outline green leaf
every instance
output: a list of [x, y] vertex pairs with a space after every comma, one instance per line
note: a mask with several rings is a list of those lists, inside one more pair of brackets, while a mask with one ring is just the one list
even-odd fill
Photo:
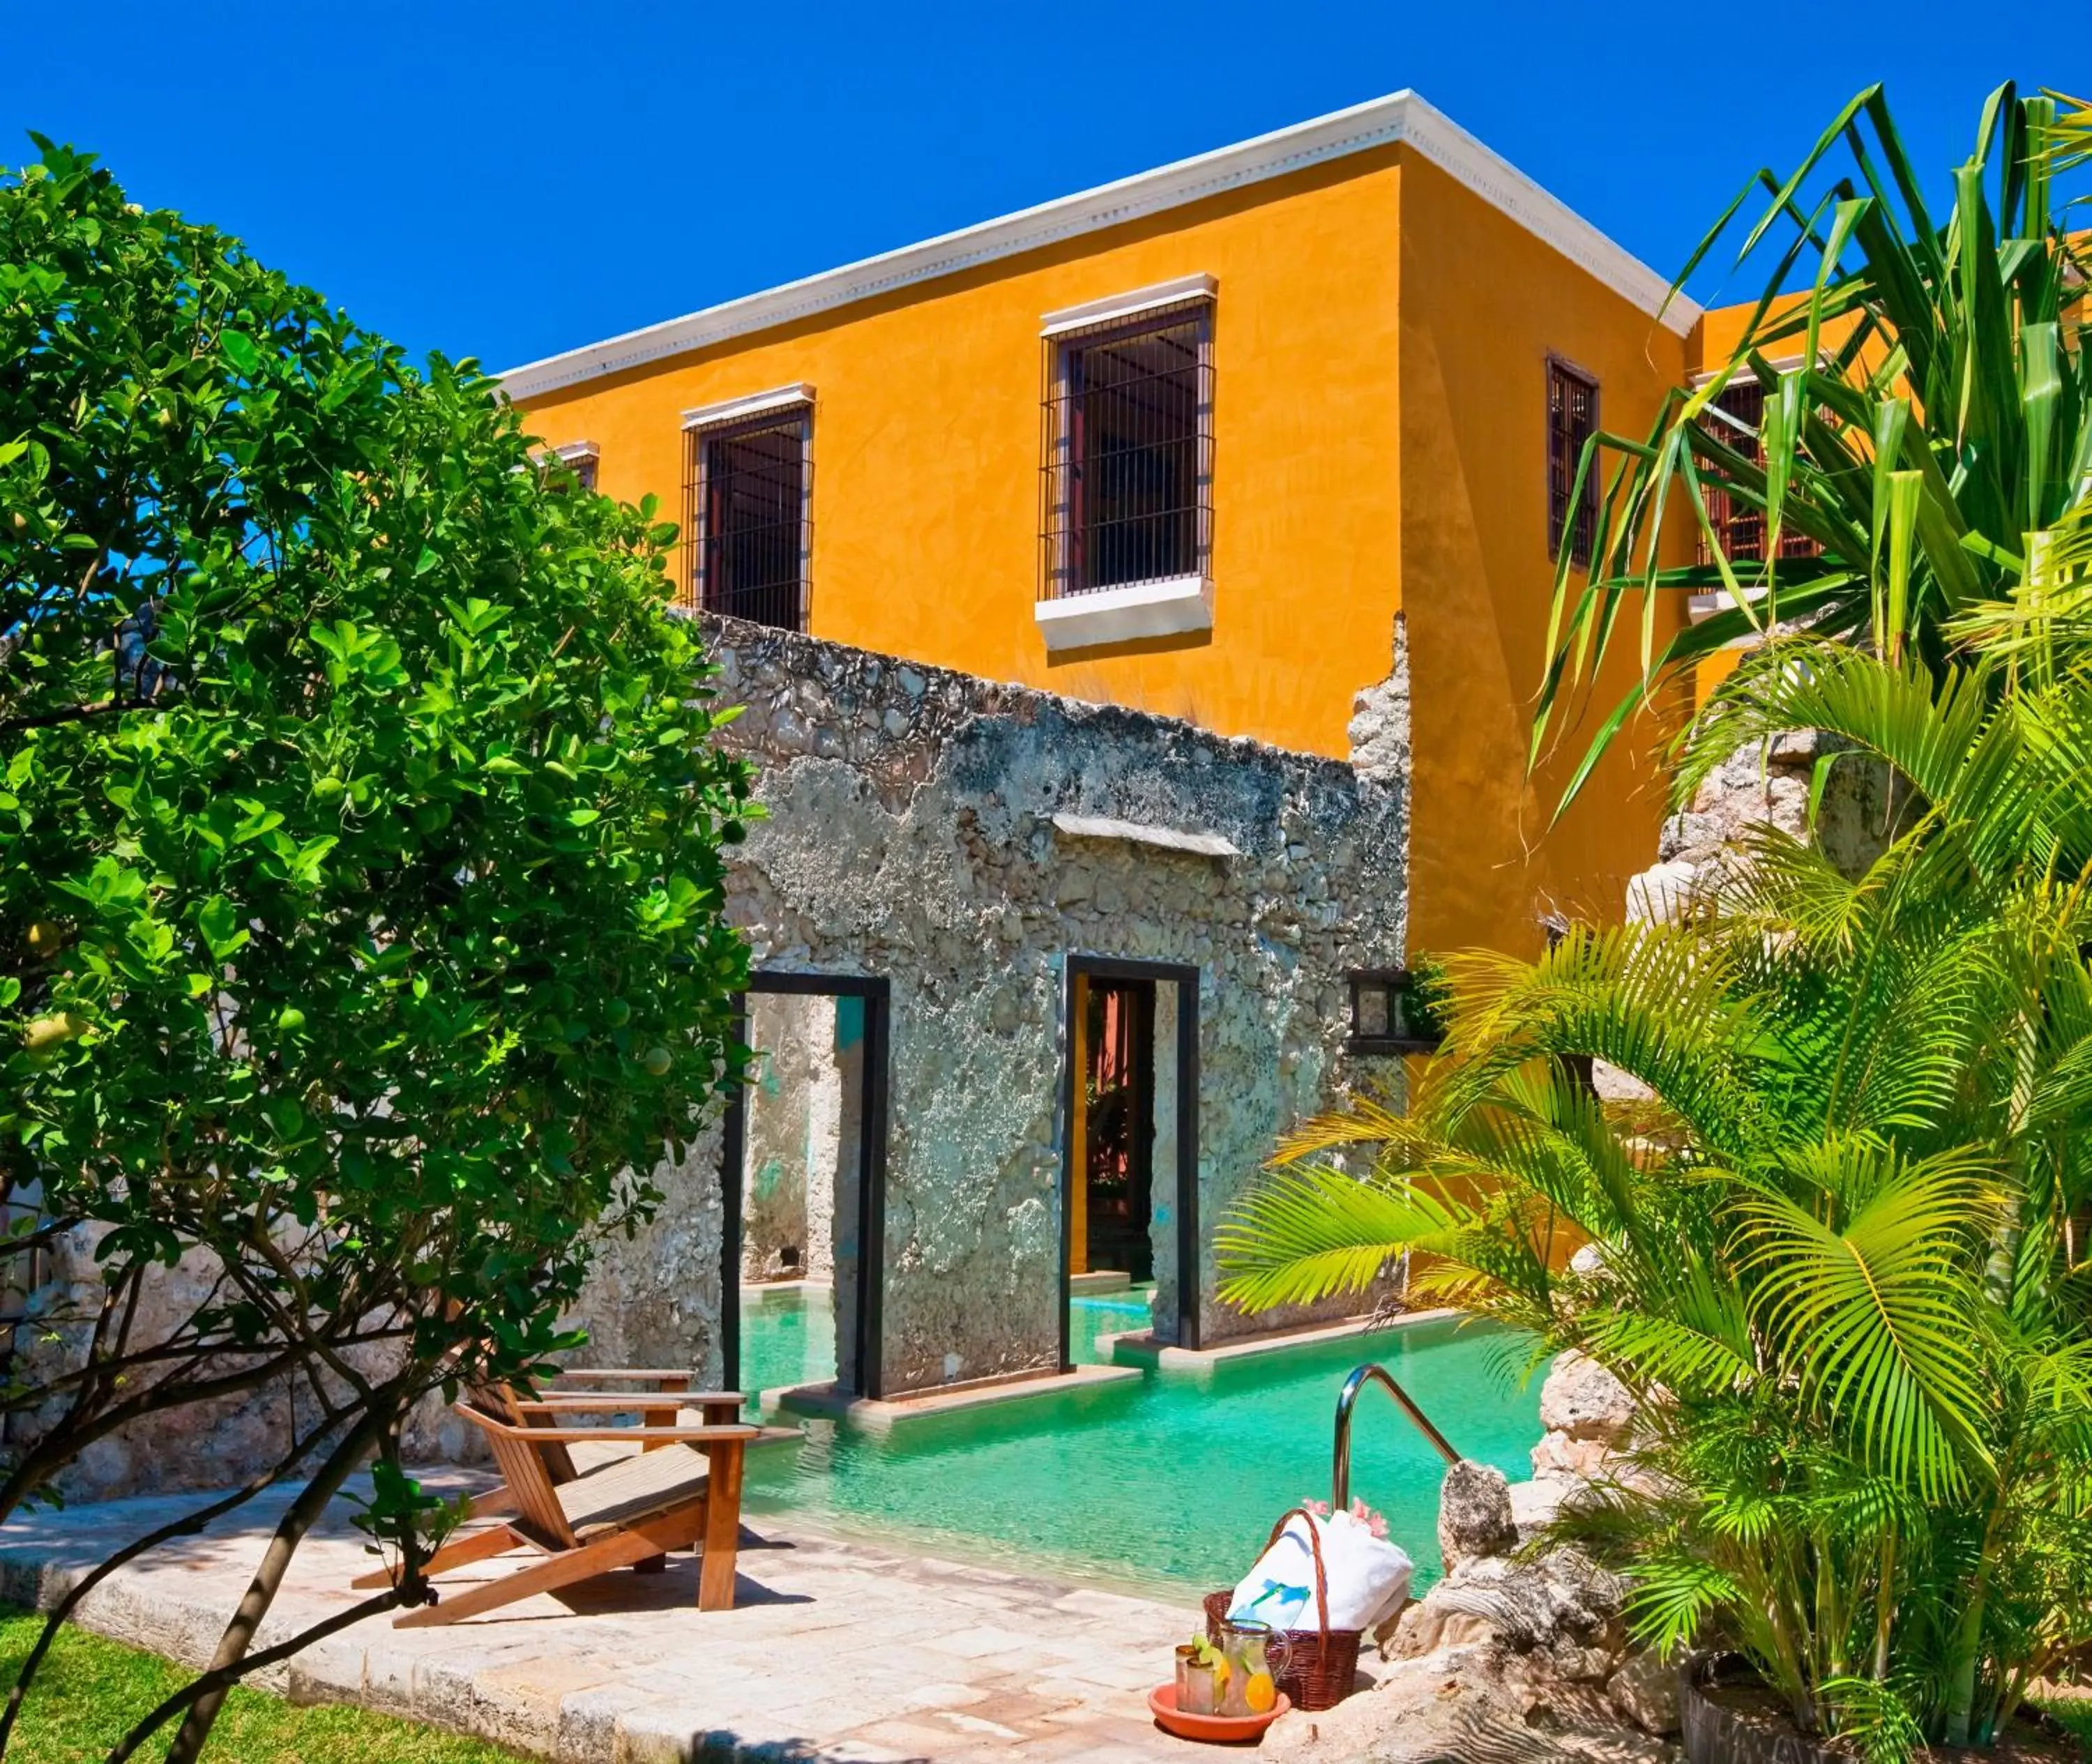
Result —
[[240, 331], [228, 330], [220, 333], [218, 344], [224, 354], [243, 377], [252, 379], [257, 374], [261, 364], [261, 353], [254, 340]]
[[225, 896], [212, 896], [197, 910], [197, 924], [213, 957], [222, 961], [250, 941], [252, 933], [240, 923], [238, 909]]

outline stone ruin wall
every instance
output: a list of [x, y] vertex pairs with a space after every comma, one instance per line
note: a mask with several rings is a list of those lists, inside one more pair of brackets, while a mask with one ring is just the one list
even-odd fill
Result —
[[1630, 922], [1675, 923], [1689, 902], [1712, 893], [1753, 827], [1766, 825], [1814, 844], [1848, 876], [1858, 876], [1886, 851], [1896, 831], [1901, 800], [1880, 764], [1854, 754], [1831, 766], [1811, 832], [1808, 801], [1818, 759], [1836, 750], [1830, 737], [1802, 730], [1733, 754], [1699, 787], [1690, 806], [1666, 819], [1660, 832], [1658, 863], [1629, 883], [1627, 914]]
[[[1348, 970], [1399, 963], [1405, 947], [1409, 728], [1407, 671], [1398, 623], [1393, 671], [1355, 701], [1352, 765], [1217, 736], [1177, 720], [988, 681], [747, 625], [716, 621], [707, 636], [724, 671], [719, 695], [747, 709], [723, 738], [759, 762], [766, 809], [730, 872], [728, 909], [760, 965], [888, 975], [893, 984], [884, 1372], [888, 1392], [1053, 1364], [1057, 1355], [1064, 956], [1071, 951], [1198, 965], [1200, 975], [1202, 1329], [1208, 1342], [1299, 1319], [1304, 1312], [1245, 1318], [1216, 1304], [1210, 1233], [1288, 1125], [1358, 1081], [1398, 1086], [1398, 1061], [1347, 1060]], [[607, 1238], [579, 1313], [590, 1364], [680, 1365], [720, 1376], [722, 1128], [716, 1120], [655, 1178], [667, 1197], [655, 1220], [633, 1239]], [[286, 1380], [231, 1402], [153, 1418], [149, 1446], [122, 1433], [93, 1448], [63, 1483], [75, 1500], [224, 1485], [280, 1452], [301, 1393]], [[1243, 854], [1224, 859], [1056, 831], [1056, 811], [1223, 835]], [[1158, 986], [1156, 1195], [1174, 1205], [1174, 988]], [[478, 1435], [431, 1398], [409, 1423], [408, 1457], [469, 1461], [482, 1455]], [[59, 1244], [42, 1304], [94, 1303], [100, 1288], [90, 1233]], [[172, 1324], [209, 1278], [189, 1258], [149, 1301]], [[1157, 1314], [1174, 1327], [1174, 1229], [1157, 1217]], [[836, 1219], [836, 1278], [849, 1315], [852, 1218]]]
[[[730, 870], [728, 914], [748, 936], [755, 965], [887, 976], [892, 985], [883, 1381], [887, 1394], [1051, 1366], [1058, 1360], [1065, 956], [1072, 952], [1197, 966], [1199, 971], [1201, 1334], [1208, 1343], [1293, 1319], [1243, 1317], [1215, 1301], [1211, 1232], [1268, 1157], [1279, 1132], [1354, 1081], [1399, 1083], [1398, 1061], [1348, 1060], [1349, 970], [1399, 964], [1406, 932], [1407, 683], [1399, 651], [1390, 681], [1360, 695], [1353, 737], [1378, 763], [1363, 766], [1291, 753], [1124, 707], [1090, 705], [733, 620], [707, 620], [723, 700], [746, 707], [722, 739], [758, 762], [764, 810]], [[633, 1239], [607, 1242], [580, 1315], [601, 1362], [688, 1365], [717, 1377], [720, 1208], [715, 1144], [659, 1178], [670, 1198], [659, 1221]], [[1225, 837], [1241, 855], [1223, 858], [1056, 829], [1056, 813]]]

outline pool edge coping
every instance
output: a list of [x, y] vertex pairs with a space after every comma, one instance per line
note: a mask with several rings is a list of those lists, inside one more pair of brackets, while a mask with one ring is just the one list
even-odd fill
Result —
[[1123, 1368], [1203, 1373], [1222, 1364], [1369, 1335], [1396, 1333], [1409, 1328], [1467, 1316], [1456, 1308], [1443, 1307], [1377, 1320], [1370, 1314], [1345, 1320], [1338, 1323], [1235, 1338], [1209, 1348], [1190, 1349], [1153, 1341], [1151, 1331], [1130, 1332], [1098, 1338], [1100, 1345], [1109, 1339], [1113, 1364]]
[[845, 1420], [868, 1430], [882, 1433], [930, 1416], [950, 1414], [1079, 1390], [1100, 1388], [1139, 1378], [1140, 1367], [1112, 1364], [1083, 1364], [1061, 1373], [1046, 1373], [957, 1387], [933, 1388], [890, 1399], [875, 1399], [852, 1397], [837, 1390], [832, 1381], [780, 1387], [761, 1392], [762, 1409], [805, 1417]]

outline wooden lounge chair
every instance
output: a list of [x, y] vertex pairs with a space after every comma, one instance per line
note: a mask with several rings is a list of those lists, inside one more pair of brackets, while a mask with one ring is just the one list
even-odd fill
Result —
[[[696, 1407], [706, 1425], [736, 1423], [745, 1399], [740, 1391], [694, 1391], [695, 1374], [685, 1370], [659, 1368], [564, 1368], [551, 1375], [551, 1390], [525, 1393], [507, 1385], [478, 1386], [470, 1394], [484, 1411], [518, 1425], [547, 1426], [560, 1413], [602, 1413], [611, 1408], [639, 1412], [645, 1426], [675, 1427], [681, 1408]], [[473, 1498], [468, 1515], [474, 1519], [518, 1511], [504, 1481]], [[555, 1485], [573, 1481], [579, 1474], [564, 1443], [542, 1443], [538, 1453]], [[597, 1387], [619, 1385], [644, 1386], [629, 1392], [615, 1392]], [[671, 1398], [671, 1401], [650, 1403], [641, 1399], [651, 1394]], [[656, 1441], [642, 1447], [651, 1451], [666, 1442]]]
[[[454, 1407], [486, 1434], [504, 1481], [500, 1507], [513, 1515], [442, 1546], [424, 1571], [432, 1576], [525, 1546], [542, 1552], [545, 1559], [395, 1617], [395, 1627], [418, 1627], [452, 1622], [625, 1567], [654, 1564], [669, 1550], [702, 1542], [698, 1604], [702, 1611], [733, 1608], [745, 1448], [763, 1434], [756, 1425], [711, 1422], [694, 1426], [665, 1425], [574, 1425], [563, 1418], [578, 1411], [612, 1411], [634, 1407], [633, 1393], [569, 1393], [543, 1399], [501, 1393], [527, 1420], [512, 1419], [493, 1391], [482, 1390]], [[636, 1442], [642, 1451], [576, 1475], [564, 1447], [584, 1441]], [[392, 1577], [388, 1569], [358, 1578], [358, 1588], [386, 1585]], [[555, 1451], [565, 1475], [556, 1479], [546, 1456]]]

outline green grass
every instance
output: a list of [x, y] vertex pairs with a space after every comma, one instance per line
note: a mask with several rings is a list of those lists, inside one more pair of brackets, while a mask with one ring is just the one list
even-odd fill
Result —
[[[76, 1629], [67, 1629], [40, 1669], [7, 1755], [9, 1764], [97, 1764], [137, 1719], [188, 1682], [190, 1674], [163, 1659]], [[344, 1706], [296, 1707], [261, 1692], [236, 1688], [228, 1697], [205, 1755], [215, 1764], [519, 1764], [518, 1755], [483, 1742], [445, 1734], [404, 1721]], [[41, 1616], [0, 1606], [0, 1687], [10, 1687], [42, 1627]], [[138, 1756], [160, 1758], [175, 1729], [171, 1722]]]

